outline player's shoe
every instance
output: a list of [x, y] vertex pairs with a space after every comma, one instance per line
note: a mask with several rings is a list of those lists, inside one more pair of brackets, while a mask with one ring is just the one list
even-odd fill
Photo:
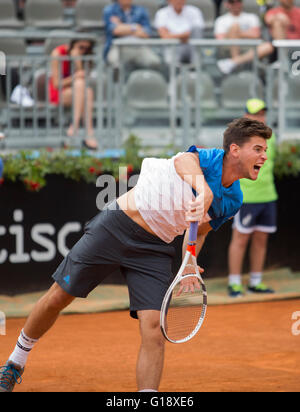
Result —
[[16, 383], [19, 384], [23, 381], [21, 377], [24, 371], [24, 368], [22, 368], [18, 365], [10, 361], [8, 361], [5, 365], [0, 367], [0, 392], [12, 392], [14, 388]]
[[248, 285], [248, 292], [252, 293], [265, 294], [271, 294], [275, 293], [274, 290], [268, 287], [263, 283], [259, 283], [258, 285], [254, 286], [252, 286]]
[[239, 297], [243, 296], [244, 292], [242, 285], [236, 284], [232, 284], [228, 286], [228, 293], [230, 297]]

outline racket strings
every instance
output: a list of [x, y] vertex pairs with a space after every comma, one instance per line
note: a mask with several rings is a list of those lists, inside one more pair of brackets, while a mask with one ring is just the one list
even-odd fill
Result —
[[176, 341], [184, 339], [194, 331], [198, 324], [199, 320], [203, 318], [205, 314], [204, 297], [202, 290], [195, 290], [195, 292], [183, 292], [178, 296], [177, 296], [180, 285], [179, 283], [174, 289], [170, 300], [166, 318], [166, 330], [168, 337], [172, 340]]

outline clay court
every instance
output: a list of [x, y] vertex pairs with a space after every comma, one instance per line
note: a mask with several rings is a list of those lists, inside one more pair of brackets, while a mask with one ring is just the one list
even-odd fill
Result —
[[[296, 392], [300, 391], [300, 335], [296, 336], [292, 332], [292, 314], [300, 310], [300, 299], [289, 300], [214, 306], [209, 307], [206, 320], [199, 334], [188, 343], [177, 345], [166, 343], [166, 362], [160, 390], [166, 392], [239, 391], [291, 391]], [[66, 315], [61, 316], [55, 326], [38, 344], [30, 356], [23, 379], [22, 385], [15, 387], [18, 392], [74, 392], [78, 391], [91, 392], [136, 392], [135, 379], [135, 364], [140, 341], [137, 322], [129, 317], [128, 310], [94, 314]], [[24, 318], [7, 320], [7, 336], [1, 336], [1, 359], [5, 361], [14, 346], [20, 330], [24, 324]]]

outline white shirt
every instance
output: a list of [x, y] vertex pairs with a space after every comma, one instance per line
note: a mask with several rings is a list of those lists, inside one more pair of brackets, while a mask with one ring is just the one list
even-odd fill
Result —
[[170, 5], [157, 11], [154, 21], [154, 28], [158, 29], [163, 27], [168, 29], [170, 33], [175, 34], [180, 34], [191, 31], [195, 27], [202, 29], [204, 29], [205, 25], [202, 13], [200, 9], [194, 6], [188, 5], [184, 6], [182, 11], [179, 15], [171, 5]]
[[229, 13], [226, 14], [217, 18], [215, 22], [215, 26], [214, 31], [215, 36], [225, 34], [227, 33], [232, 25], [238, 23], [242, 31], [246, 31], [255, 28], [260, 28], [261, 24], [258, 16], [252, 13], [247, 13], [243, 12], [238, 16], [234, 16], [233, 14]]
[[[188, 210], [189, 206], [189, 202], [195, 200], [192, 187], [177, 174], [174, 163], [174, 159], [183, 153], [179, 153], [171, 159], [165, 159], [147, 158], [143, 160], [141, 170], [138, 181], [135, 187], [135, 200], [137, 208], [144, 220], [157, 236], [167, 243], [172, 242], [175, 237], [183, 234], [190, 224], [185, 219], [185, 214]], [[211, 220], [208, 213], [201, 223], [207, 222]]]

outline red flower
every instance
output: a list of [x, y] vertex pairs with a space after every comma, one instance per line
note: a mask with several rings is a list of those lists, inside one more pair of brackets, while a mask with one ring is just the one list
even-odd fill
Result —
[[31, 181], [30, 183], [30, 187], [33, 191], [37, 191], [40, 187], [40, 184], [37, 182]]
[[290, 160], [287, 164], [287, 165], [290, 169], [293, 165], [293, 164]]
[[291, 153], [295, 153], [293, 154], [297, 153], [297, 147], [296, 146], [292, 146], [291, 149]]
[[130, 164], [127, 166], [127, 170], [128, 174], [132, 173], [134, 169], [132, 164]]
[[4, 182], [4, 178], [0, 178], [0, 187]]
[[28, 190], [34, 192], [39, 190], [41, 186], [39, 182], [37, 182], [30, 180], [26, 178], [25, 180], [24, 178], [24, 182]]
[[101, 176], [102, 170], [102, 162], [100, 161], [96, 161], [97, 167], [97, 169], [95, 173], [99, 176], [100, 174]]
[[90, 167], [89, 169], [89, 173], [94, 174], [95, 174], [96, 170], [94, 167]]

